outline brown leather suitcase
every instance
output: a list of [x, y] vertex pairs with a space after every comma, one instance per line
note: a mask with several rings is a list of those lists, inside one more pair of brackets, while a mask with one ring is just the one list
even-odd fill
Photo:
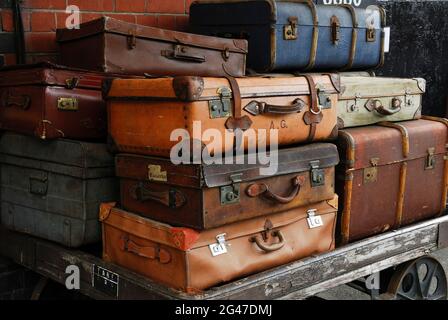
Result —
[[[241, 146], [248, 148], [248, 137], [255, 137], [257, 143], [270, 145], [271, 128], [278, 132], [278, 144], [282, 146], [306, 142], [331, 140], [337, 138], [337, 116], [336, 112], [338, 75], [310, 75], [293, 77], [288, 76], [237, 78], [212, 78], [186, 77], [133, 80], [116, 79], [104, 86], [108, 101], [109, 121], [109, 132], [112, 142], [119, 152], [169, 157], [172, 149], [178, 145], [178, 141], [171, 141], [172, 133], [183, 128], [190, 139], [202, 142], [202, 148], [208, 148], [210, 155], [219, 149], [202, 134], [209, 129], [220, 132], [220, 138], [228, 135], [230, 139], [222, 138], [222, 151], [228, 151]], [[233, 144], [236, 132], [243, 132], [243, 139], [235, 141], [245, 141], [240, 144]], [[201, 130], [195, 129], [198, 123]], [[201, 137], [194, 133], [198, 131]]]
[[194, 293], [229, 281], [285, 264], [316, 254], [327, 252], [334, 249], [334, 236], [337, 212], [337, 196], [334, 199], [272, 215], [268, 217], [257, 218], [201, 232], [190, 229], [173, 227], [150, 220], [116, 208], [111, 204], [103, 204], [100, 210], [100, 217], [103, 227], [103, 257], [106, 261], [114, 263], [146, 276], [165, 285], [190, 293]]
[[105, 140], [107, 133], [107, 123], [106, 106], [101, 93], [102, 81], [106, 78], [105, 74], [68, 68], [48, 63], [7, 67], [0, 70], [0, 129], [36, 136], [42, 139], [66, 138], [87, 140], [100, 139]]
[[121, 154], [116, 157], [116, 174], [120, 178], [121, 192], [121, 205], [126, 210], [144, 215], [149, 218], [176, 226], [189, 227], [200, 230], [216, 227], [243, 220], [279, 212], [333, 198], [334, 194], [334, 168], [340, 159], [335, 144], [317, 143], [311, 145], [281, 150], [278, 154], [278, 167], [275, 174], [270, 176], [264, 175], [260, 168], [268, 168], [270, 164], [249, 164], [250, 155], [245, 158], [244, 164], [231, 164], [227, 165], [217, 164], [185, 164], [175, 165], [168, 159], [125, 154]]
[[448, 159], [447, 154], [448, 120], [424, 116], [423, 120], [408, 121], [397, 123], [382, 122], [378, 125], [341, 130], [339, 136], [339, 145], [341, 162], [337, 169], [336, 190], [340, 197], [340, 206], [341, 216], [338, 236], [343, 244], [350, 242], [426, 219], [443, 215], [446, 205], [448, 178]]
[[236, 40], [219, 38], [166, 30], [129, 23], [108, 17], [104, 17], [96, 20], [81, 24], [80, 29], [57, 29], [57, 39], [60, 45], [61, 61], [65, 65], [107, 72], [143, 75], [144, 73], [163, 76], [170, 75], [230, 76], [238, 77], [245, 75], [246, 57], [248, 44], [246, 40]]

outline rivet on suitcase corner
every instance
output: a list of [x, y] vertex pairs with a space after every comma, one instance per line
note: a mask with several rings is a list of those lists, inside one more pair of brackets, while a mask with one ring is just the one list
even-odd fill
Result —
[[216, 243], [209, 245], [209, 247], [213, 257], [228, 253], [227, 252], [227, 245], [225, 237], [227, 237], [226, 236], [225, 232], [224, 234], [220, 234], [216, 236], [217, 243]]
[[317, 215], [317, 210], [315, 209], [311, 209], [307, 211], [308, 218], [307, 219], [307, 220], [309, 228], [312, 229], [318, 228], [323, 226], [323, 221], [321, 216], [319, 215]]

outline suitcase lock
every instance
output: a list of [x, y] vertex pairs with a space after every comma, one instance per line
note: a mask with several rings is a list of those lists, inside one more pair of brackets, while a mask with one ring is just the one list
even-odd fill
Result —
[[29, 189], [30, 193], [35, 195], [42, 196], [46, 196], [46, 195], [48, 191], [48, 173], [45, 172], [38, 176], [30, 176], [29, 179]]
[[425, 170], [430, 170], [434, 169], [435, 163], [435, 148], [431, 147], [433, 148], [429, 148], [427, 152], [428, 152], [427, 158], [426, 161]]
[[325, 184], [325, 174], [324, 170], [319, 168], [320, 164], [320, 160], [315, 160], [317, 161], [312, 161], [310, 162], [311, 170], [311, 185], [313, 188], [316, 187], [321, 186]]
[[298, 37], [298, 17], [290, 17], [289, 16], [288, 21], [289, 24], [284, 26], [284, 40], [296, 40]]
[[220, 191], [221, 205], [227, 205], [232, 204], [239, 203], [240, 199], [240, 184], [242, 181], [242, 175], [244, 174], [237, 174], [230, 176], [231, 182], [232, 180], [232, 184], [231, 186], [227, 186], [221, 187]]
[[364, 169], [364, 184], [376, 182], [377, 181], [378, 169], [378, 167], [377, 169], [380, 159], [378, 158], [372, 158], [370, 161], [370, 162], [372, 166]]
[[217, 90], [218, 95], [220, 96], [220, 100], [209, 100], [209, 110], [211, 119], [220, 118], [226, 118], [231, 116], [232, 102], [231, 104], [232, 92], [229, 87], [222, 87]]
[[333, 15], [331, 18], [330, 22], [331, 28], [331, 33], [332, 41], [333, 45], [338, 45], [340, 38], [340, 25], [341, 25], [339, 20], [338, 17]]
[[374, 23], [375, 23], [374, 19], [373, 18], [370, 22], [370, 23], [366, 30], [366, 38], [367, 42], [375, 42], [376, 40], [376, 31]]

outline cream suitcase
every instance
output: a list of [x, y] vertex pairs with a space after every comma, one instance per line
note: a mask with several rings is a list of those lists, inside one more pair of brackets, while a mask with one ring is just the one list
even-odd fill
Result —
[[425, 92], [426, 84], [426, 80], [419, 78], [411, 79], [342, 75], [340, 79], [341, 88], [337, 110], [338, 114], [338, 124], [339, 128], [346, 128], [370, 125], [383, 121], [394, 122], [421, 118], [422, 100], [422, 96]]

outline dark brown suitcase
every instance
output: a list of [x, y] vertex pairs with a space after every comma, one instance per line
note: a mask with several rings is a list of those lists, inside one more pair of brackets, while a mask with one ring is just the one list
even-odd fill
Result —
[[105, 139], [107, 135], [107, 124], [106, 105], [102, 98], [102, 81], [106, 78], [105, 74], [63, 67], [45, 62], [38, 64], [7, 67], [0, 70], [0, 129], [36, 136], [42, 139], [67, 138], [73, 139], [92, 140]]
[[334, 195], [334, 168], [340, 159], [335, 145], [331, 144], [318, 143], [312, 145], [282, 150], [279, 151], [277, 173], [272, 176], [263, 176], [259, 169], [270, 165], [250, 164], [246, 155], [245, 164], [183, 165], [173, 165], [169, 159], [131, 155], [118, 155], [116, 159], [116, 172], [121, 181], [121, 204], [127, 210], [138, 213], [155, 220], [168, 223], [172, 225], [189, 227], [201, 230], [220, 226], [230, 223], [292, 209], [298, 207], [332, 199]]
[[350, 242], [426, 219], [442, 215], [446, 207], [448, 176], [447, 152], [448, 120], [424, 116], [424, 120], [419, 120], [396, 123], [383, 122], [378, 125], [342, 130], [338, 140], [341, 162], [337, 169], [336, 190], [340, 197], [341, 218], [339, 222], [339, 237], [342, 244]]
[[80, 29], [57, 29], [57, 39], [60, 45], [61, 55], [61, 60], [64, 65], [109, 72], [141, 75], [145, 73], [153, 75], [187, 75], [210, 76], [228, 76], [239, 77], [245, 75], [247, 44], [246, 40], [225, 39], [173, 31], [133, 24], [107, 17], [81, 24]]

